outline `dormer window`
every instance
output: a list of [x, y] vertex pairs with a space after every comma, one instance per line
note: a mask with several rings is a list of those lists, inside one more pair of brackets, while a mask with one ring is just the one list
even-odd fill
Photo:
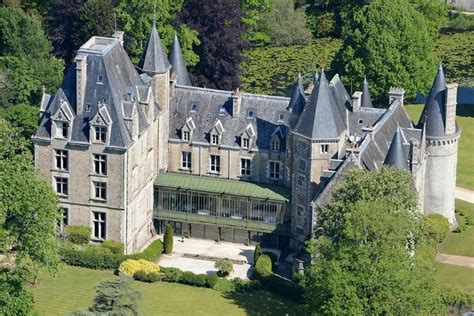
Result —
[[107, 128], [103, 126], [96, 126], [95, 129], [95, 141], [98, 142], [104, 143], [106, 142]]
[[219, 135], [215, 134], [212, 134], [211, 137], [211, 144], [213, 145], [217, 145], [215, 146], [219, 145]]
[[284, 113], [279, 113], [278, 120], [280, 122], [284, 121]]
[[253, 119], [255, 114], [256, 113], [252, 110], [248, 110], [247, 113], [247, 119]]
[[89, 104], [86, 104], [85, 109], [86, 112], [90, 112], [91, 110], [91, 104], [87, 103]]
[[102, 75], [98, 75], [97, 79], [97, 83], [100, 84], [104, 83], [103, 82], [103, 76]]
[[69, 124], [68, 122], [59, 121], [57, 122], [56, 123], [56, 136], [60, 138], [68, 138]]
[[183, 133], [182, 137], [183, 141], [189, 142], [190, 140], [190, 132], [188, 131], [183, 131]]
[[191, 111], [193, 111], [193, 112], [197, 111], [198, 105], [197, 103], [192, 103], [191, 106]]
[[242, 141], [242, 148], [245, 149], [249, 149], [250, 141], [248, 138], [243, 138]]
[[271, 151], [275, 152], [279, 152], [280, 150], [280, 142], [277, 140], [273, 140], [271, 143]]

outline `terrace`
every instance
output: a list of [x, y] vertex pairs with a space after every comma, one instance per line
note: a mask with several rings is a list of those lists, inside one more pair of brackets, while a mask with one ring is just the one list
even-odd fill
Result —
[[277, 186], [272, 186], [240, 181], [172, 173], [160, 173], [155, 181], [154, 190], [154, 217], [158, 219], [202, 224], [228, 228], [233, 228], [266, 233], [275, 233], [289, 236], [290, 216], [288, 205], [290, 192], [288, 188]]

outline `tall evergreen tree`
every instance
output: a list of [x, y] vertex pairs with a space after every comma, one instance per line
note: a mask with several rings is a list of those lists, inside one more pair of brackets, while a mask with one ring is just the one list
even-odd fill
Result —
[[426, 92], [429, 88], [437, 67], [437, 63], [434, 52], [434, 40], [431, 35], [431, 27], [424, 16], [416, 10], [409, 0], [374, 0], [368, 5], [361, 6], [354, 10], [347, 29], [344, 35], [344, 44], [334, 62], [333, 68], [341, 74], [345, 85], [359, 86], [366, 74], [370, 85], [372, 96], [379, 100], [386, 96], [391, 86], [401, 86], [405, 88], [407, 98], [415, 97], [417, 92]]
[[242, 50], [246, 47], [246, 43], [243, 39], [242, 13], [239, 0], [188, 0], [181, 15], [181, 20], [193, 29], [198, 30], [201, 43], [195, 50], [200, 57], [200, 61], [191, 71], [193, 82], [200, 86], [211, 88], [230, 90], [237, 88], [240, 84], [239, 79], [239, 67], [242, 60]]

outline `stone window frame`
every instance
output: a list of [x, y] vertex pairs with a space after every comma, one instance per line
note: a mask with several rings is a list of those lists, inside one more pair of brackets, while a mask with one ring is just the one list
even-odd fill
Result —
[[107, 126], [101, 125], [95, 125], [94, 128], [94, 142], [104, 144], [107, 142], [107, 134], [108, 130]]
[[61, 139], [68, 139], [69, 137], [69, 130], [70, 132], [69, 124], [70, 126], [69, 122], [61, 120], [56, 120], [55, 122], [56, 126], [56, 130], [55, 137]]
[[216, 155], [212, 154], [210, 155], [209, 156], [209, 173], [216, 174], [220, 174], [221, 172], [221, 166], [220, 155]]
[[182, 151], [181, 154], [181, 169], [186, 170], [191, 170], [192, 168], [192, 152], [188, 151]]
[[93, 173], [96, 175], [106, 176], [107, 174], [107, 155], [105, 154], [100, 154], [96, 153], [98, 154], [92, 154], [93, 168]]
[[[252, 159], [248, 157], [240, 157], [240, 176], [243, 177], [251, 177], [252, 175]], [[248, 162], [248, 165], [243, 164], [244, 160], [247, 164]]]
[[328, 154], [329, 152], [329, 144], [321, 144], [320, 147], [320, 153], [323, 154]]
[[[269, 160], [268, 163], [268, 177], [272, 180], [278, 180], [282, 179], [282, 165], [283, 165], [281, 161], [271, 160]], [[278, 168], [275, 167], [278, 166]], [[271, 167], [273, 166], [274, 168]]]
[[91, 220], [92, 232], [92, 236], [94, 240], [106, 240], [107, 238], [107, 213], [102, 211], [91, 211]]
[[107, 182], [93, 180], [92, 183], [93, 195], [93, 199], [103, 201], [107, 201]]
[[64, 149], [54, 149], [54, 169], [58, 171], [69, 171], [69, 151]]
[[66, 177], [55, 176], [54, 178], [55, 184], [56, 193], [61, 196], [66, 197], [68, 196], [69, 190], [69, 185], [68, 178]]

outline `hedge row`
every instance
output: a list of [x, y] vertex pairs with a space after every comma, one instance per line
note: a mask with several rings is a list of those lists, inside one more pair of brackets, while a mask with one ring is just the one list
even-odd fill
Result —
[[215, 275], [200, 274], [196, 274], [192, 272], [184, 272], [179, 269], [175, 268], [160, 267], [161, 273], [148, 273], [145, 271], [139, 271], [134, 274], [134, 279], [139, 281], [148, 282], [161, 282], [159, 281], [174, 283], [179, 283], [187, 285], [199, 287], [214, 288], [219, 278]]
[[62, 260], [69, 265], [78, 266], [94, 269], [118, 269], [121, 263], [122, 262], [127, 259], [136, 259], [134, 260], [142, 259], [155, 262], [163, 251], [163, 245], [160, 240], [156, 240], [149, 245], [143, 252], [131, 255], [127, 255], [114, 253], [108, 247], [89, 245], [81, 249], [77, 249], [72, 245], [63, 245], [60, 249], [60, 255]]

